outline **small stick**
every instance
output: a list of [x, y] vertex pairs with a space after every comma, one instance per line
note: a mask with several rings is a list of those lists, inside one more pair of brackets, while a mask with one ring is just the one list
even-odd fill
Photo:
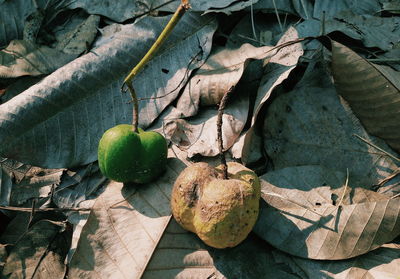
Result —
[[[88, 208], [34, 208], [35, 212], [42, 212], [57, 211], [61, 212], [76, 211], [89, 211], [92, 209]], [[7, 206], [0, 206], [1, 211], [2, 210], [15, 211], [23, 212], [27, 212], [31, 213], [32, 212], [32, 208], [21, 207]]]
[[338, 207], [340, 207], [342, 203], [346, 193], [348, 187], [349, 177], [349, 171], [347, 167], [347, 173], [344, 190], [343, 190], [341, 198], [337, 206]]
[[400, 158], [398, 158], [391, 154], [379, 147], [365, 139], [360, 136], [356, 134], [352, 134], [356, 137], [369, 145], [382, 152], [386, 155], [399, 162], [400, 162]]
[[223, 149], [222, 128], [222, 122], [223, 114], [226, 104], [227, 101], [234, 88], [234, 86], [233, 86], [229, 88], [229, 89], [223, 96], [220, 102], [218, 110], [217, 121], [217, 136], [219, 151], [222, 167], [223, 175], [223, 179], [228, 179], [228, 175], [227, 166], [225, 155]]

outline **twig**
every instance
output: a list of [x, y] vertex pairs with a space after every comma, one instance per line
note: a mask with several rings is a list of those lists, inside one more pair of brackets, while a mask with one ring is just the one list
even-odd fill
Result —
[[379, 147], [365, 139], [360, 136], [356, 134], [353, 134], [353, 135], [369, 145], [384, 153], [386, 155], [399, 162], [400, 162], [400, 158], [398, 158], [391, 154]]
[[272, 2], [273, 4], [276, 17], [277, 17], [278, 23], [280, 27], [281, 32], [283, 32], [283, 28], [280, 18], [279, 13], [277, 9], [277, 7], [275, 1], [276, 0], [272, 0]]
[[349, 178], [349, 171], [347, 167], [347, 173], [344, 190], [343, 190], [341, 198], [337, 206], [338, 207], [340, 207], [342, 203], [347, 190]]
[[229, 89], [223, 96], [220, 102], [218, 110], [217, 121], [217, 136], [219, 151], [219, 153], [221, 161], [223, 174], [223, 179], [227, 179], [228, 178], [228, 174], [226, 160], [225, 155], [223, 149], [222, 127], [223, 119], [222, 121], [223, 115], [223, 114], [226, 104], [227, 101], [234, 88], [234, 86], [233, 86], [229, 88]]
[[[88, 208], [34, 208], [35, 212], [44, 212], [57, 211], [61, 212], [76, 211], [89, 211], [92, 209]], [[32, 208], [21, 207], [7, 206], [0, 206], [0, 209], [3, 210], [13, 211], [26, 212], [32, 212]]]

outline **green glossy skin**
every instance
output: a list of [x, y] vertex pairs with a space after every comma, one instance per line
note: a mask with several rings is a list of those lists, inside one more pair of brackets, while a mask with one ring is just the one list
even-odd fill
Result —
[[105, 132], [100, 140], [98, 148], [98, 159], [100, 170], [106, 177], [119, 182], [147, 183], [157, 178], [164, 172], [167, 161], [167, 144], [165, 139], [161, 134], [152, 131], [146, 132], [141, 129], [136, 134], [133, 130], [133, 125], [121, 124], [109, 129]]

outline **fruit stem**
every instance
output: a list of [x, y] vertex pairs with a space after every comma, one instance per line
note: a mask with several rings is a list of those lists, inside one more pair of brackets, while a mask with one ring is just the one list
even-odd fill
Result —
[[235, 86], [231, 86], [228, 91], [224, 93], [219, 105], [217, 119], [217, 136], [219, 151], [221, 163], [222, 165], [223, 179], [228, 179], [228, 173], [226, 160], [224, 151], [223, 150], [222, 126], [223, 122], [223, 115], [226, 104], [228, 99], [230, 95], [233, 91]]
[[133, 115], [132, 123], [134, 132], [137, 132], [138, 126], [138, 101], [136, 93], [132, 85], [132, 80], [144, 67], [154, 56], [157, 51], [168, 37], [176, 25], [184, 14], [190, 7], [189, 0], [182, 0], [181, 3], [170, 20], [149, 50], [136, 66], [135, 66], [124, 80], [122, 87], [126, 85], [130, 92], [134, 108]]
[[133, 132], [138, 133], [138, 126], [139, 114], [138, 101], [136, 93], [131, 83], [128, 83], [126, 84], [130, 92], [132, 100], [133, 106], [133, 115], [132, 120]]
[[189, 9], [190, 5], [188, 0], [182, 0], [181, 3], [170, 20], [161, 33], [150, 49], [145, 55], [139, 63], [135, 66], [124, 80], [124, 84], [131, 83], [133, 78], [139, 73], [148, 62], [148, 61], [152, 59], [155, 54], [170, 34], [185, 12]]

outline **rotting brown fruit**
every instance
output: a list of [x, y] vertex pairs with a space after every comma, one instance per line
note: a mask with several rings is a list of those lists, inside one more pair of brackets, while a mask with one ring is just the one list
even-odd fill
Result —
[[250, 232], [255, 224], [258, 216], [259, 208], [259, 202], [261, 191], [259, 179], [255, 173], [251, 170], [238, 163], [232, 162], [228, 162], [228, 179], [222, 179], [222, 175], [221, 166], [214, 168], [206, 163], [201, 162], [193, 164], [181, 172], [176, 181], [172, 190], [171, 205], [173, 216], [182, 227], [197, 234], [206, 244], [215, 248], [221, 248], [234, 247], [244, 240]]

